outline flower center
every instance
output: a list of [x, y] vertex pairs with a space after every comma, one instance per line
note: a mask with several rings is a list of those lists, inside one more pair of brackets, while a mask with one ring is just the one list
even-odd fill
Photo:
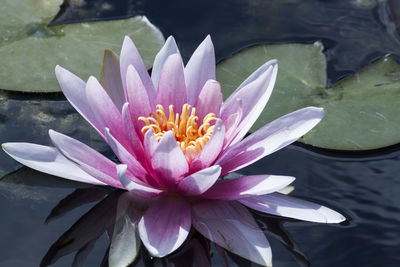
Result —
[[156, 111], [149, 114], [149, 117], [140, 117], [137, 119], [142, 121], [146, 124], [141, 130], [143, 136], [151, 128], [158, 142], [167, 131], [172, 131], [178, 144], [184, 153], [189, 163], [195, 157], [210, 139], [214, 129], [214, 125], [210, 125], [212, 121], [216, 121], [217, 119], [214, 113], [210, 113], [205, 116], [201, 125], [199, 126], [197, 122], [200, 119], [195, 115], [196, 109], [188, 104], [184, 104], [182, 108], [181, 114], [174, 112], [174, 105], [169, 105], [169, 114], [168, 119], [164, 108], [161, 104], [156, 106]]

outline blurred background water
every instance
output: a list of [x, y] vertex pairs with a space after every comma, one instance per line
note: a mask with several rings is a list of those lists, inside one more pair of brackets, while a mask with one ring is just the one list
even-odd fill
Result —
[[[371, 61], [388, 53], [400, 54], [400, 7], [398, 1], [368, 0], [339, 0], [335, 1], [299, 0], [277, 0], [185, 1], [181, 0], [167, 1], [118, 1], [70, 0], [63, 7], [53, 24], [118, 18], [143, 14], [167, 36], [174, 35], [185, 61], [206, 34], [211, 34], [216, 50], [217, 61], [222, 60], [244, 47], [260, 43], [280, 43], [295, 42], [312, 43], [321, 39], [324, 46], [328, 64], [329, 84], [368, 65]], [[342, 225], [325, 225], [293, 221], [281, 221], [260, 215], [255, 215], [261, 224], [283, 225], [285, 232], [297, 245], [290, 243], [286, 248], [278, 239], [286, 235], [274, 235], [268, 226], [266, 232], [272, 248], [274, 266], [307, 266], [307, 261], [313, 266], [400, 266], [400, 146], [395, 146], [377, 151], [369, 151], [356, 153], [322, 150], [299, 144], [294, 144], [242, 170], [247, 174], [259, 174], [264, 173], [296, 176], [294, 195], [326, 205], [343, 213], [350, 220]], [[0, 209], [2, 216], [0, 223], [0, 266], [38, 266], [51, 245], [83, 215], [104, 196], [88, 198], [94, 202], [85, 203], [62, 217], [45, 224], [45, 220], [56, 204], [82, 185], [73, 184], [23, 168], [18, 164], [0, 152], [0, 177], [16, 170], [0, 182]], [[49, 144], [47, 130], [51, 128], [83, 141], [108, 156], [113, 157], [112, 153], [92, 129], [73, 109], [61, 94], [41, 95], [10, 93], [0, 91], [0, 141], [19, 141]], [[85, 266], [99, 266], [108, 247], [107, 235], [102, 235], [85, 262]], [[59, 259], [53, 266], [70, 266], [74, 258], [72, 254]], [[214, 256], [210, 259], [216, 267], [224, 265], [214, 248]], [[169, 263], [149, 260], [143, 265], [174, 266]], [[230, 265], [250, 266], [250, 262], [242, 262], [229, 259]], [[89, 194], [97, 196], [96, 188]], [[194, 260], [192, 266], [202, 266], [197, 264]]]

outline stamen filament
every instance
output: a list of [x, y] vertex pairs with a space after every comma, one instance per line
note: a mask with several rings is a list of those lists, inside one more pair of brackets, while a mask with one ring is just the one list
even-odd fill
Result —
[[174, 134], [179, 146], [182, 150], [190, 163], [194, 157], [198, 154], [210, 139], [215, 126], [210, 124], [217, 119], [214, 113], [210, 113], [205, 116], [202, 123], [199, 128], [198, 121], [199, 119], [196, 115], [196, 108], [192, 107], [188, 104], [183, 104], [181, 114], [174, 112], [174, 106], [170, 105], [168, 108], [169, 114], [168, 119], [164, 108], [161, 104], [156, 106], [156, 111], [149, 114], [149, 117], [139, 117], [138, 120], [142, 121], [146, 124], [141, 130], [143, 136], [151, 128], [158, 142], [166, 132], [171, 130]]

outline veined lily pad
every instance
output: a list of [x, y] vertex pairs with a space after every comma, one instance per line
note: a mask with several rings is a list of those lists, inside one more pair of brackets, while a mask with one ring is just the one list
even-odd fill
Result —
[[87, 79], [90, 75], [98, 74], [105, 48], [109, 48], [119, 53], [125, 34], [133, 39], [145, 62], [146, 66], [150, 67], [155, 55], [164, 43], [164, 39], [160, 31], [149, 22], [146, 17], [140, 16], [127, 19], [72, 24], [50, 27], [46, 25], [56, 15], [63, 0], [4, 0], [0, 6], [0, 66], [0, 89], [29, 92], [53, 92], [60, 91], [54, 72], [55, 65], [59, 65], [73, 72], [83, 79]]
[[217, 79], [221, 82], [225, 97], [229, 95], [249, 74], [269, 59], [276, 58], [279, 62], [278, 76], [274, 90], [267, 106], [256, 123], [252, 131], [279, 117], [302, 107], [313, 106], [324, 107], [326, 114], [325, 118], [311, 131], [299, 141], [323, 148], [342, 150], [366, 150], [379, 148], [400, 143], [400, 118], [398, 114], [400, 110], [400, 67], [391, 56], [387, 56], [375, 62], [360, 72], [341, 80], [331, 88], [325, 89], [326, 83], [326, 59], [322, 52], [323, 48], [319, 42], [313, 45], [297, 44], [273, 45], [262, 45], [249, 48], [220, 63], [217, 67]]

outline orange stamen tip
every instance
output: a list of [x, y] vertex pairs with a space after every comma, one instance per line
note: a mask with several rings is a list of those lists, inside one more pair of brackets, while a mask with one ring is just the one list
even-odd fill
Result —
[[214, 130], [214, 125], [209, 124], [217, 119], [214, 113], [210, 113], [205, 116], [201, 125], [198, 125], [199, 118], [195, 115], [196, 111], [196, 107], [192, 107], [188, 104], [183, 104], [181, 114], [174, 112], [174, 106], [170, 105], [168, 108], [168, 117], [163, 106], [159, 104], [160, 105], [156, 105], [156, 111], [149, 114], [149, 118], [141, 117], [137, 118], [146, 124], [141, 130], [143, 136], [151, 128], [158, 142], [166, 132], [171, 130], [174, 134], [179, 146], [183, 151], [188, 162], [191, 162], [197, 154], [199, 154], [202, 149], [211, 137]]

